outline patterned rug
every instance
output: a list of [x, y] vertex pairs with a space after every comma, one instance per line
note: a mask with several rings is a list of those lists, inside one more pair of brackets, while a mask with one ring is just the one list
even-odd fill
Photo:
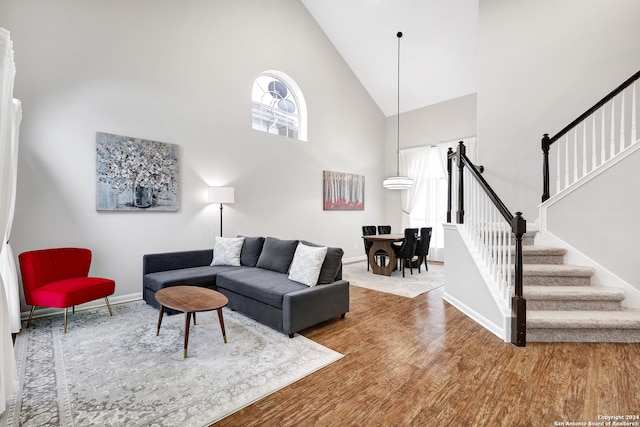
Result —
[[362, 287], [405, 297], [412, 298], [437, 288], [444, 285], [444, 268], [442, 264], [435, 264], [429, 263], [427, 272], [422, 265], [421, 274], [414, 268], [412, 275], [406, 267], [404, 279], [401, 271], [393, 271], [391, 276], [376, 275], [371, 271], [367, 271], [367, 265], [366, 261], [343, 265], [343, 278], [349, 281], [351, 285]]
[[63, 335], [62, 316], [34, 320], [29, 329], [24, 329], [17, 337], [16, 350], [20, 387], [6, 411], [0, 418], [1, 426], [206, 426], [340, 359], [342, 355], [299, 335], [292, 338], [225, 308], [224, 317], [228, 343], [224, 344], [216, 312], [198, 313], [196, 325], [190, 331], [188, 359], [183, 359], [184, 315], [164, 316], [160, 335], [156, 337], [157, 311], [141, 301], [113, 306], [113, 317], [109, 316], [106, 308], [83, 311], [69, 316], [68, 333]]

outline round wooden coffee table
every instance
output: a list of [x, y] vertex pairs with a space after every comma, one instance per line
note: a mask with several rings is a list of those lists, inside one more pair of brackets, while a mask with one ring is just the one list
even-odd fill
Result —
[[228, 299], [222, 294], [216, 291], [206, 288], [195, 286], [180, 285], [182, 286], [173, 286], [161, 289], [155, 295], [156, 299], [161, 306], [160, 307], [156, 336], [159, 335], [160, 329], [165, 307], [184, 312], [185, 318], [184, 358], [187, 358], [187, 353], [191, 316], [193, 313], [194, 325], [196, 324], [196, 312], [200, 312], [217, 310], [223, 337], [225, 344], [227, 341], [222, 311], [222, 308], [228, 304]]

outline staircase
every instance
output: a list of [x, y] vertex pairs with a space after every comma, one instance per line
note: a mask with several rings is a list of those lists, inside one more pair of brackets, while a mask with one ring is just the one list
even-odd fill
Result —
[[591, 284], [593, 268], [568, 265], [564, 264], [565, 249], [559, 248], [535, 246], [533, 243], [535, 232], [525, 234], [523, 241], [523, 274], [524, 296], [527, 301], [527, 342], [640, 342], [640, 310], [623, 308], [624, 292], [620, 289], [611, 287], [595, 286]]

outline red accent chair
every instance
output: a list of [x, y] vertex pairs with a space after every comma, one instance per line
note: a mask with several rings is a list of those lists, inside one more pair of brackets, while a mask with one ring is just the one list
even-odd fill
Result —
[[104, 298], [111, 316], [112, 311], [107, 297], [115, 292], [115, 283], [112, 279], [88, 277], [92, 255], [90, 249], [78, 248], [55, 248], [25, 252], [18, 255], [25, 299], [26, 303], [32, 307], [26, 327], [29, 327], [36, 306], [64, 308], [64, 334], [67, 330], [67, 308], [101, 298]]

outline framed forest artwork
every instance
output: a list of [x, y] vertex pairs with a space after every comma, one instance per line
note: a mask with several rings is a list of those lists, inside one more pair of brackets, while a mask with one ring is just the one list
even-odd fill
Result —
[[96, 181], [96, 209], [111, 211], [131, 210], [146, 211], [178, 211], [178, 145], [99, 132], [97, 136]]
[[340, 172], [327, 171], [323, 171], [323, 209], [331, 211], [342, 210], [364, 210], [365, 178], [363, 175], [359, 175]]

